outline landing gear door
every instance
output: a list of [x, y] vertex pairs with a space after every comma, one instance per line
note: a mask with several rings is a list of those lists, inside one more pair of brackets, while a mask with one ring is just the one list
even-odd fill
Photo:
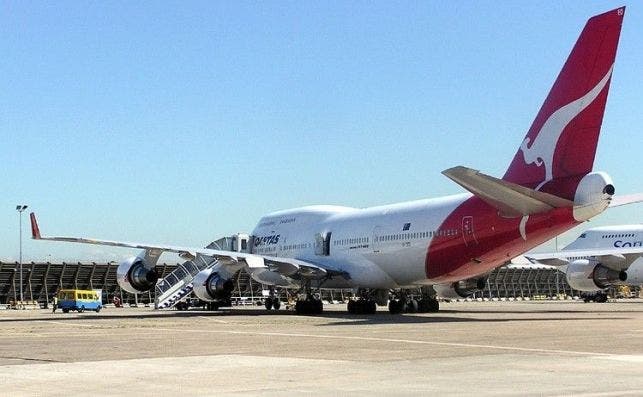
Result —
[[329, 256], [330, 254], [331, 232], [327, 232], [323, 233], [319, 233], [315, 234], [315, 254], [321, 256]]
[[465, 245], [465, 246], [469, 247], [470, 246], [474, 246], [478, 244], [478, 242], [475, 236], [473, 225], [473, 216], [466, 216], [462, 218], [462, 233]]

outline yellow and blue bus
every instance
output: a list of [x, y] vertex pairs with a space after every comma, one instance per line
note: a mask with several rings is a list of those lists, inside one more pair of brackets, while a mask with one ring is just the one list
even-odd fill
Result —
[[81, 313], [86, 310], [92, 310], [99, 312], [102, 308], [102, 303], [101, 298], [96, 291], [92, 290], [62, 289], [58, 293], [58, 302], [57, 307], [61, 309], [64, 313], [68, 313], [71, 310], [75, 310]]

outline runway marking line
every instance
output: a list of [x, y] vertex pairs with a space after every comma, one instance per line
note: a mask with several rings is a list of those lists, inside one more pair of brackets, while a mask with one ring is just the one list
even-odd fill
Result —
[[220, 323], [225, 324], [229, 324], [229, 322], [222, 320], [211, 317], [205, 316], [199, 316], [199, 318], [205, 319], [211, 321]]
[[[318, 334], [307, 334], [291, 333], [269, 332], [235, 331], [229, 330], [199, 330], [180, 328], [164, 328], [132, 327], [128, 329], [136, 329], [150, 331], [170, 331], [177, 332], [208, 333], [263, 336], [286, 337], [322, 339], [355, 340], [413, 344], [422, 345], [445, 346], [465, 348], [477, 348], [497, 350], [514, 351], [537, 353], [578, 355], [591, 356], [597, 356], [609, 358], [619, 357], [619, 355], [608, 353], [577, 351], [554, 349], [530, 348], [507, 346], [450, 342], [443, 342], [388, 338], [355, 336], [328, 335]], [[87, 324], [52, 321], [47, 321], [45, 322], [61, 325], [75, 326], [96, 327], [91, 324]]]
[[474, 344], [451, 342], [442, 342], [402, 339], [383, 338], [375, 337], [345, 336], [333, 335], [268, 332], [237, 331], [217, 330], [201, 330], [170, 328], [155, 328], [156, 330], [163, 331], [191, 332], [196, 333], [212, 333], [240, 335], [274, 336], [279, 337], [313, 338], [322, 339], [332, 339], [355, 340], [382, 342], [402, 343], [424, 345], [444, 346], [468, 348], [479, 348], [499, 350], [520, 351], [524, 352], [558, 354], [613, 357], [615, 355], [611, 353], [607, 353], [551, 349], [529, 348], [492, 345]]
[[53, 321], [44, 321], [42, 322], [60, 325], [67, 325], [77, 327], [75, 326], [86, 327], [99, 328], [95, 326], [97, 325], [92, 324], [72, 323], [67, 322], [55, 321], [51, 320]]

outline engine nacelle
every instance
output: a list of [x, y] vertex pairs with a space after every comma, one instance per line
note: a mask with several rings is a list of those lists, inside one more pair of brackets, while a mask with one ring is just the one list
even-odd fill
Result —
[[573, 212], [574, 219], [578, 221], [585, 221], [603, 212], [609, 205], [611, 198], [615, 194], [615, 189], [611, 177], [607, 174], [603, 172], [594, 172], [586, 175], [582, 178], [577, 187], [575, 192]]
[[487, 280], [486, 276], [479, 278], [473, 278], [448, 284], [438, 284], [433, 286], [438, 298], [449, 299], [465, 298], [482, 289], [486, 286]]
[[210, 269], [205, 269], [198, 273], [193, 280], [193, 293], [200, 299], [207, 302], [229, 299], [234, 288], [234, 284], [232, 280], [223, 278], [220, 274]]
[[566, 272], [566, 280], [573, 289], [581, 291], [596, 291], [604, 289], [614, 285], [618, 285], [627, 280], [627, 273], [624, 271], [617, 271], [609, 268], [599, 263], [591, 262], [588, 260], [584, 259], [574, 261], [568, 265]]
[[138, 293], [147, 291], [154, 287], [158, 279], [158, 275], [154, 267], [148, 268], [142, 257], [131, 257], [120, 263], [117, 269], [117, 281], [122, 290], [132, 293]]

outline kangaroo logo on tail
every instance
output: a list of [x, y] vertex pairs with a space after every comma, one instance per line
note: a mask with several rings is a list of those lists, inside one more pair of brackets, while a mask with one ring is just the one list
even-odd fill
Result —
[[539, 167], [544, 165], [545, 169], [545, 179], [534, 190], [539, 190], [544, 184], [553, 179], [553, 163], [554, 153], [559, 139], [562, 133], [569, 123], [588, 106], [592, 103], [604, 88], [612, 74], [613, 64], [604, 77], [600, 80], [596, 86], [583, 96], [560, 108], [549, 117], [538, 132], [533, 143], [529, 146], [530, 140], [527, 136], [520, 146], [526, 165], [535, 164]]
[[[534, 190], [540, 190], [540, 188], [553, 179], [553, 162], [555, 149], [562, 133], [570, 122], [595, 100], [606, 85], [611, 76], [613, 68], [613, 63], [605, 75], [591, 90], [581, 97], [560, 108], [549, 117], [536, 135], [534, 140], [529, 147], [530, 138], [526, 137], [519, 148], [522, 151], [525, 164], [534, 164], [539, 167], [545, 166], [545, 178]], [[529, 215], [522, 217], [519, 227], [520, 234], [525, 241], [526, 239], [526, 225]]]

